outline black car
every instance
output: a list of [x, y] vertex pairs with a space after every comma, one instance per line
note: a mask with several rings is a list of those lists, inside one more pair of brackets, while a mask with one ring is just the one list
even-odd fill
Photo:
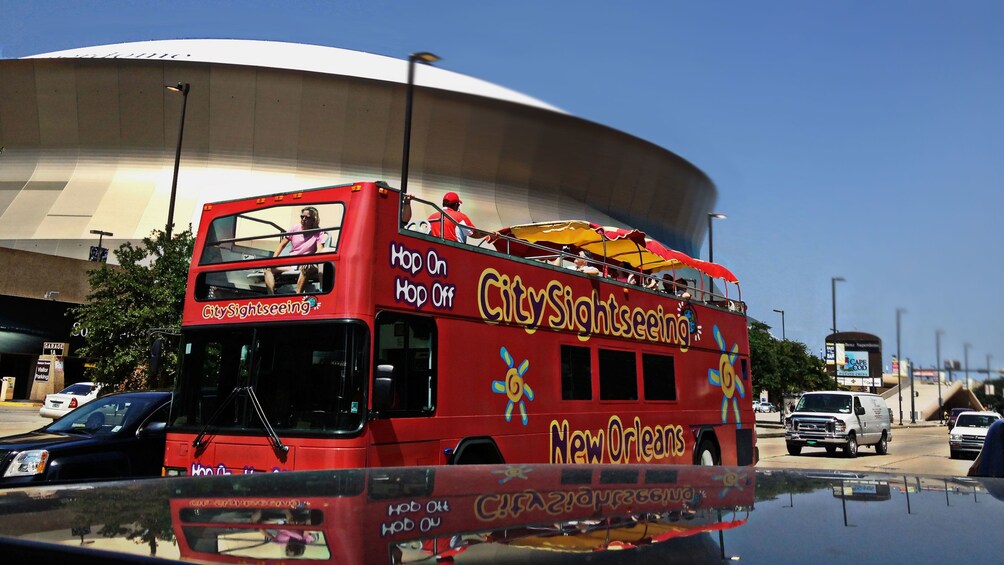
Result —
[[172, 396], [171, 392], [150, 391], [112, 394], [93, 400], [50, 424], [32, 432], [0, 438], [0, 487], [20, 486], [69, 481], [156, 476], [160, 475], [163, 461], [166, 429]]

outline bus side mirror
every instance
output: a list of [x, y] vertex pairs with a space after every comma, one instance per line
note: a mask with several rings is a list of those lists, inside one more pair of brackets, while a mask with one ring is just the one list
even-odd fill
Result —
[[379, 364], [376, 368], [373, 387], [373, 406], [376, 411], [383, 411], [389, 409], [392, 404], [395, 375], [395, 369], [393, 365], [387, 364]]

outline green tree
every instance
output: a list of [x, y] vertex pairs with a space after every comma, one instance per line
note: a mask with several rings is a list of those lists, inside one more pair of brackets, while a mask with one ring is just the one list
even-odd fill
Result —
[[[749, 336], [753, 394], [757, 395], [761, 390], [765, 390], [774, 403], [782, 402], [785, 394], [814, 390], [833, 388], [832, 378], [826, 373], [824, 361], [810, 354], [805, 344], [790, 340], [778, 340], [769, 333], [770, 326], [761, 322], [750, 320]], [[779, 413], [779, 418], [783, 419], [783, 409]]]
[[164, 231], [155, 230], [137, 246], [127, 242], [113, 252], [120, 266], [103, 265], [88, 274], [90, 290], [86, 303], [71, 310], [70, 314], [87, 330], [86, 344], [79, 352], [93, 362], [87, 373], [90, 379], [121, 389], [161, 388], [169, 386], [173, 382], [177, 353], [166, 347], [162, 371], [157, 375], [149, 375], [149, 355], [153, 330], [180, 327], [188, 270], [194, 245], [191, 228], [168, 240]]

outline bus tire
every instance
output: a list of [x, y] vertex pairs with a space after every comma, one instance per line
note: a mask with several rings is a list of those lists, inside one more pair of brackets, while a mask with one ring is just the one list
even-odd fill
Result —
[[714, 442], [708, 439], [702, 439], [695, 453], [694, 461], [696, 465], [707, 466], [715, 466], [720, 464], [720, 458], [717, 447], [715, 446]]
[[473, 438], [466, 438], [460, 441], [450, 461], [450, 464], [459, 465], [500, 464], [504, 464], [504, 460], [499, 449], [493, 440], [489, 437], [477, 437]]

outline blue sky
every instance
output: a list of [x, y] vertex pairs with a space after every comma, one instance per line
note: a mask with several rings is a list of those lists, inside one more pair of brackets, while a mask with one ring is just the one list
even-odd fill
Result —
[[474, 2], [457, 0], [418, 2], [372, 0], [281, 2], [0, 0], [0, 56], [10, 58], [69, 48], [139, 40], [185, 38], [245, 38], [319, 44], [404, 58], [413, 51], [432, 51], [444, 59], [437, 65], [520, 91], [582, 117], [635, 135], [679, 154], [705, 171], [719, 187], [717, 210], [730, 216], [714, 225], [715, 259], [739, 275], [752, 316], [773, 325], [780, 337], [780, 316], [771, 310], [785, 309], [786, 334], [818, 352], [831, 325], [831, 276], [847, 278], [837, 285], [837, 329], [874, 333], [883, 340], [886, 365], [896, 350], [896, 308], [904, 308], [900, 349], [918, 365], [934, 366], [936, 329], [943, 329], [941, 359], [963, 359], [963, 343], [970, 343], [970, 367], [1004, 366], [1004, 261], [1000, 219], [1004, 201], [1004, 1], [854, 1], [540, 1]]

